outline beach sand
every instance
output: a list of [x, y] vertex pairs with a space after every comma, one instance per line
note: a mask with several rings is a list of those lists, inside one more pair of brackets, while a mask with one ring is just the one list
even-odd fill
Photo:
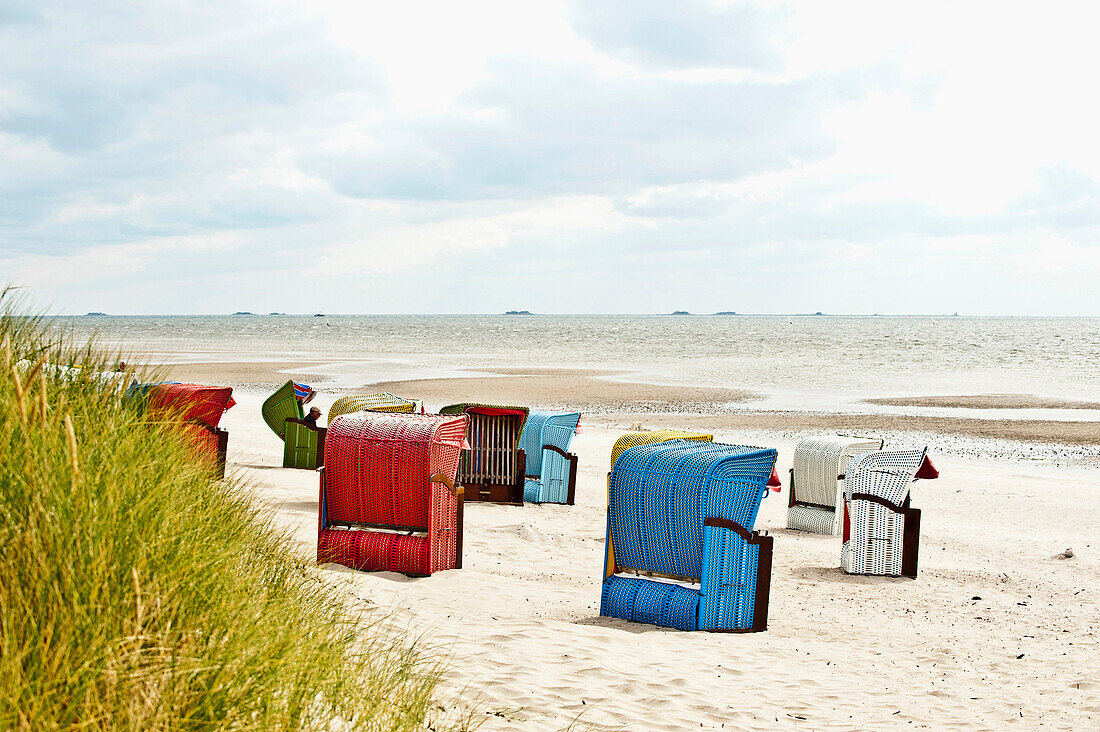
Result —
[[[466, 504], [464, 568], [414, 580], [394, 573], [361, 573], [330, 564], [321, 568], [366, 620], [383, 620], [418, 634], [448, 662], [440, 700], [473, 713], [487, 730], [576, 728], [638, 730], [719, 729], [1085, 729], [1100, 726], [1100, 528], [1100, 470], [1051, 461], [991, 460], [998, 439], [1044, 440], [1051, 456], [1065, 451], [1052, 443], [1081, 439], [1081, 449], [1094, 449], [1100, 440], [1080, 424], [1035, 421], [1031, 424], [864, 415], [717, 413], [693, 417], [678, 399], [735, 402], [731, 395], [610, 383], [592, 374], [554, 372], [481, 379], [438, 380], [385, 384], [379, 388], [427, 400], [430, 409], [449, 402], [485, 400], [551, 406], [598, 404], [600, 415], [584, 418], [573, 448], [580, 460], [576, 506]], [[953, 434], [974, 451], [932, 448], [941, 479], [915, 483], [912, 502], [923, 511], [920, 574], [916, 580], [847, 576], [839, 570], [840, 538], [785, 530], [786, 487], [764, 501], [756, 527], [776, 536], [769, 629], [757, 634], [685, 633], [598, 616], [605, 533], [606, 479], [611, 444], [636, 419], [649, 426], [706, 426], [721, 441], [772, 445], [781, 449], [777, 469], [785, 478], [798, 434], [884, 428], [898, 439]], [[229, 466], [250, 485], [307, 558], [316, 551], [318, 477], [315, 472], [280, 468], [281, 444], [259, 418], [263, 393], [245, 388], [235, 394], [239, 403], [222, 421], [230, 431]], [[273, 365], [179, 367], [178, 378], [239, 386], [281, 382], [289, 377]], [[324, 392], [315, 400], [324, 411], [337, 395]], [[643, 403], [640, 409], [623, 409], [632, 397]], [[1053, 558], [1072, 546], [1073, 559]]]

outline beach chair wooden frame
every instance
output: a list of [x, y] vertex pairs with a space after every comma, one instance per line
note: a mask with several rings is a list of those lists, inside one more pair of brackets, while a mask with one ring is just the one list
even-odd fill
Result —
[[775, 449], [728, 445], [695, 440], [672, 440], [639, 445], [620, 453], [609, 476], [607, 532], [600, 615], [682, 629], [721, 632], [759, 632], [767, 629], [773, 538], [752, 528], [762, 499], [767, 495], [777, 453]]
[[850, 461], [859, 454], [883, 449], [883, 439], [825, 435], [804, 438], [796, 445], [790, 476], [790, 484], [787, 527], [791, 529], [839, 536], [841, 532], [844, 483], [844, 473]]
[[568, 451], [579, 424], [580, 414], [576, 412], [563, 413], [541, 412], [530, 412], [519, 439], [526, 457], [524, 496], [524, 502], [574, 505], [575, 500], [578, 457]]
[[333, 562], [364, 571], [393, 571], [419, 577], [462, 566], [463, 487], [455, 483], [468, 418], [464, 415], [454, 416], [387, 414], [359, 412], [338, 417], [329, 426], [325, 449], [325, 465], [319, 470], [320, 478], [317, 559], [319, 563]]
[[469, 418], [466, 435], [471, 450], [463, 453], [456, 482], [466, 487], [466, 500], [523, 505], [526, 470], [526, 453], [520, 446], [520, 437], [529, 412], [527, 407], [461, 403], [447, 406], [440, 410], [440, 414], [466, 414]]
[[916, 450], [867, 452], [853, 458], [846, 471], [843, 516], [841, 567], [846, 573], [854, 574], [916, 578], [918, 570], [921, 511], [911, 506], [910, 486], [916, 480], [937, 478], [939, 473], [932, 464], [925, 447]]

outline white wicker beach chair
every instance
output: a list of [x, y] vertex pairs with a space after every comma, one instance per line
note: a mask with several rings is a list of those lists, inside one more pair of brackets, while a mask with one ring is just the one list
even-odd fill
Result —
[[845, 513], [841, 566], [844, 571], [851, 574], [916, 577], [920, 524], [920, 510], [910, 507], [910, 484], [919, 477], [933, 478], [939, 475], [926, 456], [927, 447], [913, 450], [864, 453], [852, 459], [847, 468], [844, 491]]
[[850, 460], [856, 455], [882, 449], [884, 440], [873, 438], [861, 438], [834, 436], [819, 436], [802, 439], [796, 446], [791, 474], [791, 486], [787, 528], [817, 533], [840, 535], [842, 514], [844, 475]]

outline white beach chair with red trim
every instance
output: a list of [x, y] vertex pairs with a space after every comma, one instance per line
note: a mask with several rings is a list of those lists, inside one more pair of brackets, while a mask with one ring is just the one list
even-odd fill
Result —
[[910, 488], [914, 480], [937, 478], [938, 472], [927, 457], [927, 447], [913, 450], [868, 452], [854, 457], [847, 467], [844, 492], [844, 519], [841, 567], [847, 574], [917, 577], [920, 525], [920, 510], [910, 506]]

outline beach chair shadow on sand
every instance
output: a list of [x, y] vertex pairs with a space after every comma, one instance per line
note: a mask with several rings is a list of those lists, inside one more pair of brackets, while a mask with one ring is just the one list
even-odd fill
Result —
[[325, 449], [325, 464], [320, 470], [319, 513], [317, 559], [320, 564], [332, 562], [365, 571], [392, 571], [416, 577], [461, 567], [463, 489], [454, 483], [468, 420], [467, 415], [449, 416], [358, 412], [336, 417], [329, 426]]
[[457, 482], [465, 487], [466, 500], [523, 505], [527, 456], [520, 444], [520, 439], [529, 411], [527, 407], [460, 403], [442, 407], [440, 415], [466, 415], [469, 419], [466, 436], [470, 449], [462, 455]]
[[574, 505], [578, 457], [568, 451], [580, 420], [580, 413], [556, 413], [535, 411], [530, 413], [524, 425], [519, 441], [526, 456], [526, 475], [524, 487], [524, 501], [536, 503], [554, 503]]
[[676, 440], [639, 445], [625, 450], [616, 458], [608, 483], [608, 521], [600, 615], [685, 630], [759, 631], [766, 630], [771, 571], [772, 537], [752, 530], [762, 498], [767, 494], [777, 455], [774, 449], [728, 445], [690, 440]]

